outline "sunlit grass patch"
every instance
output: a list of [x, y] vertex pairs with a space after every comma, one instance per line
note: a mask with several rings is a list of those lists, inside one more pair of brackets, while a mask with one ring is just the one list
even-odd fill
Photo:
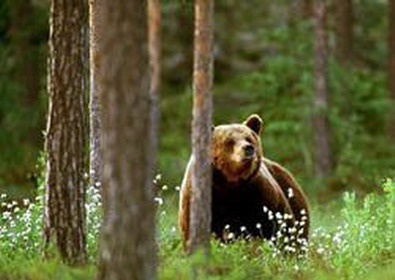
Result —
[[[214, 239], [211, 242], [211, 253], [208, 260], [201, 255], [189, 257], [184, 254], [177, 225], [178, 187], [161, 185], [160, 178], [156, 177], [158, 191], [155, 198], [157, 209], [157, 239], [159, 247], [159, 271], [160, 279], [214, 279], [378, 279], [382, 280], [395, 278], [395, 246], [394, 241], [395, 183], [388, 179], [381, 190], [362, 199], [358, 199], [354, 193], [344, 193], [341, 209], [336, 211], [325, 211], [318, 207], [313, 207], [312, 228], [308, 245], [304, 254], [289, 255], [279, 252], [273, 243], [260, 240], [237, 240], [228, 244], [224, 244]], [[2, 210], [0, 217], [0, 279], [94, 279], [101, 216], [101, 200], [98, 188], [89, 187], [86, 206], [87, 216], [88, 249], [90, 258], [90, 265], [79, 269], [72, 269], [63, 265], [57, 260], [43, 260], [41, 252], [42, 242], [41, 238], [43, 207], [41, 195], [32, 201], [25, 200], [14, 202], [4, 195], [0, 196], [0, 203]], [[272, 213], [273, 218], [285, 219], [277, 213]]]

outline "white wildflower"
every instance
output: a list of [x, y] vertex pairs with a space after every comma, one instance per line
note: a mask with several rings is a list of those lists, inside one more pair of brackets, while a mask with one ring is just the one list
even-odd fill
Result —
[[318, 248], [317, 251], [318, 254], [323, 254], [325, 250], [323, 249], [325, 248]]
[[156, 202], [160, 205], [164, 204], [163, 203], [163, 199], [160, 197], [155, 197], [154, 200]]
[[292, 188], [288, 188], [288, 198], [292, 198], [294, 196], [293, 189]]
[[278, 219], [282, 219], [282, 214], [279, 212], [276, 213], [276, 218]]

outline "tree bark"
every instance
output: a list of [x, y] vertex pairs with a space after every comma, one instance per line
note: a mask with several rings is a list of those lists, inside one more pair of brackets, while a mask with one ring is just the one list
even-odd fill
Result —
[[102, 32], [101, 11], [103, 4], [103, 0], [89, 0], [89, 16], [90, 46], [90, 105], [89, 103], [90, 116], [90, 184], [96, 187], [99, 187], [101, 183], [102, 171], [101, 133], [101, 111], [99, 99], [101, 89], [98, 82], [100, 69], [100, 54], [102, 53], [99, 49], [100, 44], [98, 44], [99, 36]]
[[193, 167], [192, 180], [192, 188], [190, 222], [190, 237], [188, 247], [189, 252], [194, 252], [198, 249], [202, 248], [207, 254], [209, 251], [209, 244], [211, 221], [211, 178], [212, 174], [210, 156], [212, 116], [212, 94], [211, 94], [213, 79], [213, 14], [214, 4], [212, 0], [196, 0], [195, 5], [195, 28], [193, 90], [194, 94], [193, 107], [192, 138], [192, 146], [195, 163]]
[[86, 141], [85, 103], [84, 72], [83, 56], [84, 52], [84, 32], [87, 9], [85, 0], [53, 0], [51, 4], [48, 75], [49, 109], [46, 137], [47, 169], [45, 191], [44, 240], [47, 255], [52, 244], [56, 247], [62, 259], [69, 264], [83, 264], [86, 260], [85, 193], [84, 177], [85, 167], [85, 154], [84, 150]]
[[[151, 138], [152, 146], [152, 155], [156, 157], [158, 149], [159, 129], [159, 121], [160, 117], [159, 106], [159, 96], [161, 77], [161, 34], [160, 30], [161, 24], [161, 9], [160, 0], [148, 0], [148, 32], [150, 64], [151, 79], [150, 90], [150, 96], [152, 104], [151, 116], [152, 134]], [[157, 164], [157, 158], [153, 158], [153, 171], [155, 171]]]
[[156, 279], [155, 230], [153, 192], [151, 126], [151, 99], [149, 95], [150, 85], [147, 20], [147, 2], [139, 0], [113, 0], [102, 2], [102, 10], [101, 21], [104, 27], [100, 32], [100, 47], [98, 83], [102, 108], [102, 138], [103, 170], [102, 195], [104, 211], [104, 221], [101, 234], [99, 274], [98, 279], [115, 280], [134, 279]]
[[314, 10], [315, 50], [314, 61], [315, 67], [314, 71], [315, 81], [315, 94], [313, 102], [313, 114], [312, 119], [315, 149], [315, 170], [318, 177], [324, 178], [329, 175], [331, 168], [330, 129], [329, 131], [328, 112], [328, 79], [327, 68], [328, 52], [327, 41], [326, 18], [326, 7], [325, 0], [315, 0]]
[[313, 15], [314, 14], [313, 9], [313, 1], [315, 0], [300, 0], [302, 1], [302, 5], [303, 15], [307, 18], [311, 18]]
[[389, 55], [388, 76], [390, 96], [390, 99], [392, 103], [390, 115], [389, 131], [390, 137], [395, 142], [395, 0], [389, 0], [389, 35], [388, 39]]
[[353, 52], [353, 5], [352, 0], [335, 0], [336, 20], [336, 56], [340, 64], [347, 65], [352, 62]]

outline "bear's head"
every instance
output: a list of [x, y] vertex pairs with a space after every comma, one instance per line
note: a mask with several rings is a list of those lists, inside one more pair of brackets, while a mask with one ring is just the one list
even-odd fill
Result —
[[220, 125], [215, 127], [212, 133], [212, 162], [214, 169], [220, 171], [228, 182], [237, 182], [241, 180], [245, 180], [252, 176], [259, 169], [262, 153], [260, 138], [260, 134], [262, 129], [262, 121], [260, 117], [254, 114], [247, 118], [245, 122], [241, 124], [234, 124]]

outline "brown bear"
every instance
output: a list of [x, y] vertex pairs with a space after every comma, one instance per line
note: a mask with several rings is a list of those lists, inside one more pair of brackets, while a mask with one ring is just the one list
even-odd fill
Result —
[[[236, 124], [220, 125], [213, 128], [211, 152], [212, 176], [212, 214], [211, 231], [218, 238], [223, 241], [240, 237], [255, 237], [278, 240], [280, 236], [287, 236], [284, 241], [288, 243], [290, 239], [307, 242], [309, 227], [309, 209], [307, 200], [301, 188], [289, 171], [279, 164], [264, 157], [260, 139], [262, 127], [262, 121], [259, 116], [254, 114], [249, 117], [243, 124]], [[189, 226], [191, 190], [191, 174], [194, 160], [192, 155], [183, 178], [180, 194], [179, 215], [179, 225], [182, 235], [184, 248], [186, 248], [189, 236]]]

